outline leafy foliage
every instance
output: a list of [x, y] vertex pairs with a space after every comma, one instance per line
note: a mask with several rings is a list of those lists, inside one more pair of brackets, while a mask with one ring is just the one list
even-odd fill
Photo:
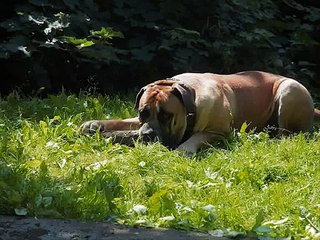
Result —
[[107, 1], [93, 0], [72, 0], [52, 1], [29, 0], [19, 3], [8, 1], [5, 5], [7, 10], [0, 24], [0, 33], [3, 37], [0, 46], [1, 65], [5, 68], [4, 77], [6, 81], [4, 89], [18, 86], [28, 93], [37, 91], [41, 87], [45, 87], [49, 92], [61, 90], [61, 86], [71, 91], [77, 91], [81, 88], [93, 87], [102, 92], [114, 89], [130, 89], [134, 86], [143, 85], [151, 81], [185, 71], [207, 71], [221, 73], [229, 73], [242, 70], [259, 69], [288, 75], [315, 86], [320, 83], [315, 81], [319, 75], [319, 67], [320, 39], [319, 35], [320, 5], [313, 1], [277, 1], [271, 0], [261, 1], [249, 0], [213, 1], [205, 0], [200, 3], [196, 1], [161, 0], [151, 1], [134, 0], [130, 1], [122, 0]]

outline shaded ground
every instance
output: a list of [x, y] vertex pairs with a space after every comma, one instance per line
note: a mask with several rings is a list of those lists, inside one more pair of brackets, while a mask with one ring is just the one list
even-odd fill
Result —
[[105, 223], [83, 222], [72, 220], [44, 219], [26, 218], [11, 216], [0, 216], [0, 240], [68, 240], [78, 240], [109, 239], [122, 240], [126, 239], [139, 240], [155, 239], [176, 240], [189, 240], [194, 239], [207, 240], [225, 240], [228, 238], [219, 238], [208, 235], [210, 234], [164, 229], [157, 229], [137, 227], [130, 227], [121, 225], [117, 225]]

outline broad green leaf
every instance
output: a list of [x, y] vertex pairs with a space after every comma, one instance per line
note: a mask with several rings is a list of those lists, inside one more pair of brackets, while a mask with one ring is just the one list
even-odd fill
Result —
[[15, 208], [14, 210], [16, 215], [21, 216], [26, 216], [28, 212], [26, 208], [20, 207], [22, 208]]
[[30, 160], [32, 161], [27, 161], [26, 164], [27, 166], [32, 168], [36, 168], [40, 167], [40, 166], [42, 163], [42, 161], [38, 160]]
[[48, 126], [46, 122], [41, 120], [40, 122], [39, 120], [39, 124], [42, 129], [45, 128], [49, 127]]
[[52, 203], [53, 199], [50, 195], [49, 197], [43, 197], [42, 200], [43, 205], [46, 207], [50, 206]]
[[271, 227], [267, 226], [260, 226], [254, 229], [254, 231], [258, 233], [262, 233], [263, 234], [272, 232], [273, 230]]
[[43, 160], [40, 165], [40, 168], [42, 172], [43, 173], [45, 174], [46, 172], [47, 174], [48, 168], [45, 162]]
[[245, 133], [248, 126], [246, 122], [245, 122], [241, 125], [240, 132], [241, 133]]
[[87, 38], [79, 39], [72, 37], [67, 37], [65, 38], [67, 42], [72, 44], [76, 46], [79, 49], [86, 47], [88, 47], [94, 45], [94, 42], [90, 40], [87, 40]]
[[91, 34], [92, 36], [96, 36], [102, 39], [111, 39], [115, 37], [123, 38], [124, 37], [122, 33], [118, 31], [113, 31], [112, 28], [106, 27], [102, 27], [100, 31], [91, 31]]
[[263, 221], [264, 221], [264, 212], [261, 208], [261, 210], [259, 210], [258, 215], [257, 213], [255, 224], [252, 229], [255, 231], [255, 229], [261, 226]]
[[77, 48], [80, 49], [85, 47], [89, 47], [95, 44], [93, 43], [95, 42], [90, 41], [86, 41], [88, 42], [82, 43], [79, 45], [77, 45]]
[[201, 34], [197, 31], [184, 28], [175, 28], [175, 30], [181, 33], [183, 33], [189, 35], [194, 35], [199, 37], [200, 35]]
[[156, 213], [160, 213], [160, 217], [161, 216], [167, 212], [170, 212], [175, 210], [175, 206], [173, 201], [169, 198], [169, 195], [170, 191], [165, 189], [157, 192], [152, 195], [149, 200], [149, 208], [150, 212]]
[[18, 192], [13, 190], [9, 190], [11, 191], [7, 191], [6, 193], [8, 197], [8, 202], [12, 204], [16, 204], [21, 203], [22, 199], [23, 196]]

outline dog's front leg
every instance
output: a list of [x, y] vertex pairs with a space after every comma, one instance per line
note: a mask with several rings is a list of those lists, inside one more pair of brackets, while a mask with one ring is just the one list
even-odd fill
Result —
[[88, 121], [84, 123], [80, 126], [80, 131], [83, 133], [94, 133], [98, 131], [102, 133], [104, 132], [123, 131], [127, 131], [138, 130], [140, 126], [140, 122], [138, 117], [134, 117], [136, 118], [131, 118], [120, 120], [94, 120]]
[[196, 153], [203, 145], [216, 141], [224, 139], [225, 135], [226, 134], [215, 132], [210, 132], [199, 132], [194, 134], [187, 140], [178, 146], [177, 150], [180, 151], [190, 154]]

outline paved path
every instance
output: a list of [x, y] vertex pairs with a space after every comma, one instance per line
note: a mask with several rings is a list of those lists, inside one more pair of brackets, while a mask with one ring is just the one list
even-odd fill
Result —
[[118, 225], [105, 223], [85, 222], [73, 220], [43, 219], [39, 219], [23, 217], [5, 216], [0, 215], [0, 240], [92, 240], [96, 239], [107, 240], [111, 239], [118, 240], [154, 240], [158, 239], [171, 240], [192, 240], [196, 239], [203, 240], [227, 240], [227, 238], [219, 238], [211, 236], [207, 234], [195, 232], [181, 231], [170, 229], [159, 229], [136, 227], [130, 227], [122, 225]]

